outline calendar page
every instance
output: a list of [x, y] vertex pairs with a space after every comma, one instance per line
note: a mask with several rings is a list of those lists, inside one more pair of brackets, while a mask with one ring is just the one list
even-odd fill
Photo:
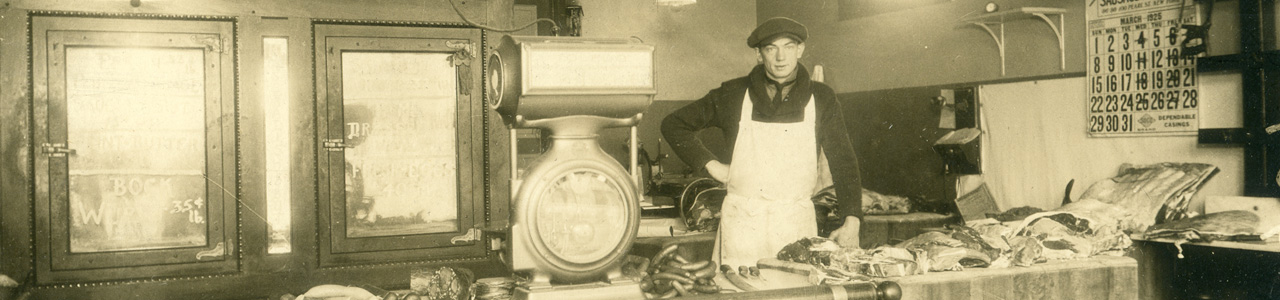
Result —
[[1181, 0], [1086, 0], [1087, 63], [1088, 133], [1090, 137], [1142, 136], [1149, 135], [1195, 135], [1198, 129], [1199, 95], [1197, 84], [1196, 60], [1192, 57], [1182, 58], [1180, 46], [1186, 36], [1181, 24], [1198, 24], [1198, 9], [1192, 3]]

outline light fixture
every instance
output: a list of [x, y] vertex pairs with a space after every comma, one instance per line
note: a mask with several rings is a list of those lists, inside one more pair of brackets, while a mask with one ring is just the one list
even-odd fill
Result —
[[658, 6], [662, 6], [677, 7], [693, 4], [695, 4], [697, 0], [655, 0], [655, 2]]

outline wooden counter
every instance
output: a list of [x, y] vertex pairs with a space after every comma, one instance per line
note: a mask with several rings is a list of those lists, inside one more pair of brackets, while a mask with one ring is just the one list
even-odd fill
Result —
[[1129, 254], [1138, 260], [1141, 280], [1140, 285], [1142, 299], [1280, 299], [1280, 244], [1274, 241], [1250, 243], [1217, 241], [1209, 243], [1187, 243], [1182, 245], [1183, 258], [1177, 258], [1179, 252], [1171, 240], [1163, 239], [1146, 240], [1134, 238], [1134, 250]]
[[1137, 260], [1127, 257], [1097, 256], [1088, 259], [1052, 262], [1026, 267], [1013, 267], [1001, 269], [989, 269], [977, 268], [954, 272], [938, 272], [926, 274], [884, 279], [898, 283], [902, 288], [902, 300], [948, 299], [1138, 299]]
[[[980, 300], [1087, 299], [1092, 300], [1115, 299], [1131, 300], [1139, 298], [1137, 260], [1127, 257], [1100, 256], [1087, 259], [1051, 262], [1027, 267], [1013, 267], [1001, 269], [974, 268], [963, 271], [937, 272], [920, 275], [876, 279], [877, 282], [892, 281], [900, 287], [902, 300]], [[770, 269], [761, 269], [763, 280], [748, 280], [760, 290], [777, 290], [811, 286], [803, 276]], [[758, 297], [766, 294], [757, 292], [742, 292], [732, 294], [743, 299], [768, 299], [771, 297]], [[718, 276], [716, 280], [721, 286], [732, 287], [731, 283]]]
[[[1050, 262], [1027, 267], [1013, 267], [1002, 269], [973, 268], [964, 271], [940, 272], [902, 277], [884, 278], [883, 281], [894, 281], [901, 286], [903, 300], [952, 299], [1139, 299], [1138, 262], [1134, 258], [1124, 257], [1098, 256], [1086, 259]], [[680, 243], [682, 252], [690, 258], [700, 259], [709, 258], [711, 246], [714, 242], [714, 232], [679, 237], [649, 238], [637, 239], [632, 254], [651, 255], [667, 245]], [[756, 282], [758, 286], [765, 289], [793, 288], [807, 284], [804, 278], [781, 278], [785, 275], [774, 275], [773, 270], [763, 270], [765, 278], [774, 278], [768, 282]], [[720, 277], [716, 279], [723, 285], [728, 286]], [[741, 296], [750, 296], [744, 292]]]

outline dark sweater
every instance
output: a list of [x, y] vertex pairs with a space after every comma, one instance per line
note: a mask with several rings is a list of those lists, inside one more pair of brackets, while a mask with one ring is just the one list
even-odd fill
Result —
[[780, 123], [791, 123], [803, 121], [804, 109], [812, 95], [815, 102], [817, 143], [826, 154], [842, 215], [862, 217], [861, 200], [861, 181], [857, 158], [852, 147], [837, 97], [831, 88], [822, 83], [812, 81], [803, 66], [798, 66], [796, 81], [782, 101], [772, 101], [766, 91], [767, 77], [762, 66], [757, 65], [749, 75], [724, 82], [721, 87], [712, 90], [704, 97], [670, 114], [663, 120], [661, 128], [664, 137], [681, 160], [695, 169], [703, 168], [712, 159], [728, 164], [732, 163], [732, 156], [717, 158], [696, 135], [700, 130], [713, 127], [719, 128], [726, 139], [727, 153], [732, 153], [739, 129], [740, 113], [745, 92], [750, 91], [753, 105], [752, 119], [759, 122]]

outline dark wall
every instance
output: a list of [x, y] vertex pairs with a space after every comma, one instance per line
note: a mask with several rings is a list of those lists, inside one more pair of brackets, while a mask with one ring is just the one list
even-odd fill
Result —
[[[853, 145], [859, 160], [864, 188], [884, 194], [904, 196], [920, 199], [935, 205], [943, 202], [946, 184], [951, 184], [944, 179], [942, 159], [932, 150], [933, 142], [952, 130], [938, 128], [940, 108], [930, 100], [939, 93], [937, 88], [907, 88], [899, 89], [838, 94]], [[925, 210], [937, 211], [940, 207], [931, 206]]]
[[[656, 158], [659, 154], [659, 149], [654, 145], [661, 145], [661, 154], [666, 154], [670, 156], [662, 161], [664, 172], [671, 173], [685, 173], [690, 171], [689, 167], [682, 162], [675, 156], [666, 140], [662, 138], [660, 127], [663, 118], [678, 109], [693, 102], [693, 100], [686, 101], [654, 101], [646, 111], [643, 119], [638, 129], [638, 137], [644, 149], [649, 152], [651, 157]], [[626, 128], [613, 128], [601, 132], [601, 146], [626, 166], [627, 162], [626, 138], [630, 135]], [[704, 130], [700, 135], [707, 146], [714, 151], [723, 148], [723, 139], [718, 129]], [[716, 152], [716, 156], [723, 157], [729, 154]]]

